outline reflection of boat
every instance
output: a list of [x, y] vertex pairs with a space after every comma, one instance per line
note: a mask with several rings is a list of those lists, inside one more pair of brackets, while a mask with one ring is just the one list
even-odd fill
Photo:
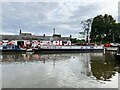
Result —
[[117, 59], [120, 59], [120, 46], [118, 46], [118, 50], [117, 51], [114, 55]]
[[35, 53], [33, 52], [26, 52], [26, 54], [27, 54], [31, 55]]

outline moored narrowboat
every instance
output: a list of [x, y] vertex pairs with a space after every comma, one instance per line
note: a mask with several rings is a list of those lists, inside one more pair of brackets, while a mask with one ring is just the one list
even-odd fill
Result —
[[37, 41], [32, 42], [34, 41], [30, 42], [31, 41], [12, 41], [11, 43], [7, 43], [0, 46], [0, 50], [4, 52], [7, 51], [18, 51], [33, 52], [39, 52], [37, 53], [42, 52], [49, 53], [53, 52], [52, 53], [60, 52], [58, 53], [62, 52], [61, 53], [65, 52], [70, 53], [70, 52], [74, 53], [75, 51], [75, 53], [80, 52], [104, 52], [104, 50], [105, 50], [103, 45], [95, 45], [91, 44], [81, 45], [74, 45], [70, 42], [72, 41], [66, 41], [68, 42], [64, 43], [61, 41], [39, 41], [41, 42]]
[[114, 54], [115, 58], [120, 59], [120, 46], [118, 46], [117, 52]]
[[105, 48], [104, 50], [104, 46], [40, 46], [40, 48], [36, 49], [34, 49], [34, 52], [46, 52], [44, 53], [48, 52], [46, 53], [56, 52], [57, 54], [57, 52], [61, 53], [59, 52], [64, 53], [62, 52], [71, 53], [69, 52], [76, 53], [81, 52], [85, 53], [89, 52], [88, 53], [93, 52], [97, 53], [95, 52], [104, 52]]

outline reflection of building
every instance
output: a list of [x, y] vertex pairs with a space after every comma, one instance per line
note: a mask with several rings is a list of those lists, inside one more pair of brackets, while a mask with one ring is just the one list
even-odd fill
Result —
[[1, 63], [3, 58], [1, 52], [0, 54], [0, 61]]

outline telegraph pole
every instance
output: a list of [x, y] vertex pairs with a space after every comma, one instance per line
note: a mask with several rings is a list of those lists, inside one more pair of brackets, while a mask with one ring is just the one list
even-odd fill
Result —
[[114, 42], [114, 32], [113, 34], [113, 44]]

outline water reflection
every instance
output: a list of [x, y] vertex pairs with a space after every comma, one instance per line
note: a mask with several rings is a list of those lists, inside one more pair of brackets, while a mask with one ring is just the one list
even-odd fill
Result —
[[10, 62], [8, 63], [13, 62], [30, 62], [39, 61], [43, 61], [44, 64], [46, 61], [48, 62], [52, 60], [54, 63], [55, 60], [59, 61], [57, 60], [69, 59], [70, 57], [70, 55], [58, 54], [40, 54], [26, 53], [22, 54], [24, 53], [15, 53], [17, 54], [13, 53], [15, 54], [11, 53], [2, 53], [1, 57], [0, 55], [1, 59], [0, 57], [1, 63], [2, 61], [4, 65], [6, 63]]
[[120, 66], [118, 65], [120, 65], [116, 59], [114, 58], [112, 53], [108, 52], [106, 52], [105, 55], [101, 56], [91, 56], [91, 64], [90, 62], [91, 66], [91, 69], [93, 76], [97, 77], [95, 78], [99, 80], [110, 81], [110, 77], [111, 78], [117, 73], [115, 72], [119, 72], [120, 68]]
[[[80, 85], [84, 83], [90, 83], [90, 86], [91, 86], [91, 82], [92, 82], [92, 85], [95, 85], [96, 84], [96, 81], [101, 80], [101, 81], [105, 81], [108, 82], [108, 81], [114, 83], [114, 82], [111, 81], [112, 78], [116, 75], [116, 73], [120, 71], [120, 64], [119, 64], [119, 61], [116, 60], [113, 55], [114, 53], [111, 53], [111, 52], [106, 52], [105, 54], [104, 53], [76, 53], [76, 54], [71, 53], [71, 54], [32, 54], [32, 53], [2, 53], [2, 55], [0, 55], [0, 60], [1, 60], [3, 67], [3, 80], [4, 80], [4, 83], [3, 83], [4, 87], [6, 87], [6, 82], [12, 81], [10, 80], [5, 79], [8, 78], [8, 76], [6, 76], [9, 71], [9, 75], [12, 75], [12, 73], [14, 73], [14, 70], [15, 70], [15, 73], [18, 70], [18, 72], [20, 73], [20, 78], [24, 78], [26, 76], [27, 77], [28, 71], [30, 76], [32, 73], [33, 77], [31, 77], [31, 79], [29, 79], [26, 82], [34, 82], [31, 80], [32, 78], [34, 78], [34, 81], [37, 81], [38, 82], [38, 86], [35, 87], [39, 87], [39, 83], [41, 82], [41, 79], [39, 79], [39, 78], [42, 78], [42, 77], [47, 75], [47, 78], [44, 78], [44, 80], [42, 80], [45, 87], [48, 83], [46, 84], [46, 80], [47, 82], [51, 83], [51, 82], [54, 83], [52, 85], [54, 87], [55, 84], [57, 88], [58, 86], [63, 87], [63, 86], [67, 87], [73, 85], [73, 87], [79, 87], [84, 85]], [[26, 70], [27, 73], [25, 74], [22, 73], [20, 68], [24, 68], [25, 70]], [[24, 66], [22, 66], [19, 68], [17, 65], [21, 65], [22, 63], [25, 63], [25, 65]], [[30, 66], [29, 66], [30, 64], [35, 62], [35, 64]], [[29, 70], [28, 69], [25, 69], [26, 67], [29, 67]], [[13, 66], [16, 67], [16, 71], [15, 68], [13, 69]], [[39, 74], [44, 75], [40, 77], [40, 75]], [[29, 71], [31, 68], [32, 72], [31, 71]], [[13, 71], [13, 72], [10, 72], [10, 70]], [[50, 78], [50, 81], [47, 78]], [[40, 70], [44, 70], [44, 72]], [[13, 76], [10, 77], [15, 78]], [[52, 81], [56, 81], [56, 83]], [[37, 78], [38, 76], [39, 75], [39, 78]], [[51, 68], [51, 65], [52, 65], [52, 68]], [[60, 86], [60, 85], [63, 85], [63, 86]], [[34, 77], [36, 77], [35, 79]], [[24, 77], [21, 76], [24, 76]], [[13, 79], [16, 80], [16, 79]], [[99, 84], [101, 85], [100, 83]]]

